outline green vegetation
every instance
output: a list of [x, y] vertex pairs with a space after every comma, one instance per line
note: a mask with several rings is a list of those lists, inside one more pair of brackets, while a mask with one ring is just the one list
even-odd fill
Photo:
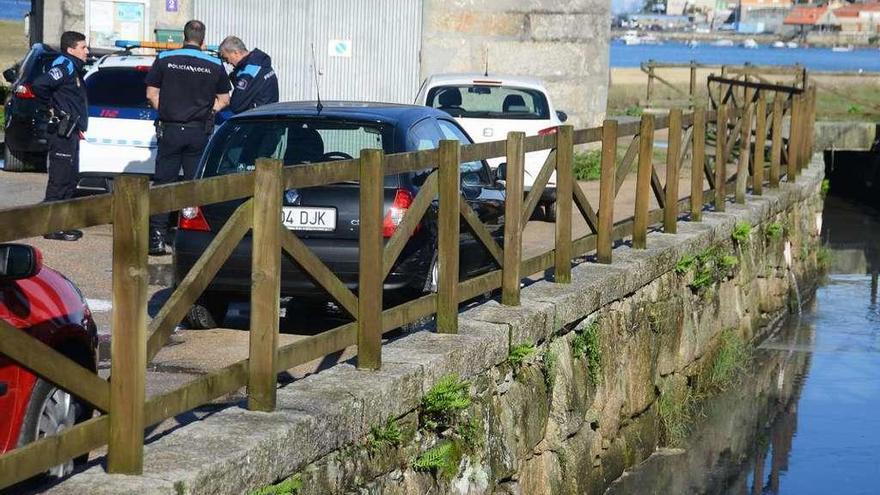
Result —
[[530, 344], [523, 343], [514, 346], [510, 349], [507, 361], [512, 367], [517, 368], [530, 356], [535, 353], [535, 347]]
[[457, 445], [452, 441], [445, 441], [422, 453], [413, 460], [412, 467], [417, 471], [433, 471], [450, 477], [455, 475], [461, 459], [461, 452]]
[[696, 255], [685, 256], [678, 261], [675, 267], [676, 274], [683, 275], [693, 270], [693, 279], [688, 286], [696, 293], [702, 293], [708, 288], [726, 279], [731, 276], [734, 268], [738, 265], [739, 261], [737, 257], [720, 251], [717, 247], [711, 247]]
[[469, 391], [470, 384], [466, 381], [462, 381], [457, 375], [453, 374], [443, 377], [422, 397], [423, 424], [431, 429], [441, 426], [448, 426], [454, 421], [458, 413], [470, 406], [471, 402]]
[[830, 266], [833, 256], [831, 249], [826, 246], [822, 246], [817, 250], [816, 257], [818, 268], [823, 271], [827, 270]]
[[734, 241], [738, 244], [742, 245], [748, 243], [750, 238], [752, 227], [748, 222], [738, 222], [735, 226], [733, 232], [731, 236]]
[[599, 180], [601, 172], [601, 150], [590, 150], [592, 151], [580, 152], [575, 153], [573, 157], [573, 173], [576, 180], [585, 181]]
[[638, 106], [629, 106], [624, 110], [623, 114], [627, 116], [640, 117], [643, 113], [643, 108], [642, 108]]
[[661, 442], [667, 446], [680, 446], [690, 432], [690, 426], [696, 411], [696, 399], [690, 387], [683, 383], [681, 385], [671, 388], [660, 394], [658, 401], [658, 411], [661, 421]]
[[697, 257], [692, 255], [685, 255], [677, 262], [674, 270], [678, 275], [683, 275], [689, 271], [693, 267], [695, 262], [697, 261]]
[[594, 321], [586, 327], [576, 331], [572, 343], [572, 356], [576, 359], [585, 358], [587, 363], [589, 380], [594, 384], [599, 383], [601, 371], [601, 344], [599, 338], [599, 328], [598, 323]]
[[828, 178], [822, 180], [820, 187], [820, 193], [823, 199], [826, 197], [830, 189], [830, 182]]
[[464, 420], [467, 416], [466, 409], [471, 405], [470, 384], [455, 375], [448, 375], [440, 380], [422, 399], [422, 409], [420, 417], [421, 430], [429, 435], [436, 436], [438, 443], [433, 447], [417, 455], [411, 462], [413, 469], [420, 471], [431, 471], [442, 476], [451, 477], [455, 475], [464, 454], [473, 454], [482, 444], [482, 432], [478, 423], [473, 419]]
[[765, 236], [768, 240], [775, 241], [781, 239], [784, 232], [784, 228], [779, 222], [775, 222], [768, 225], [765, 230]]
[[546, 386], [552, 391], [555, 384], [555, 379], [556, 369], [558, 362], [558, 357], [556, 353], [550, 349], [547, 349], [543, 355], [542, 360], [542, 372]]
[[295, 495], [299, 494], [303, 486], [301, 475], [298, 474], [284, 480], [277, 484], [268, 486], [249, 492], [249, 495]]
[[723, 391], [731, 384], [745, 371], [751, 358], [751, 354], [749, 346], [737, 333], [734, 329], [725, 329], [720, 336], [720, 343], [714, 354], [711, 364], [700, 381], [702, 391], [708, 392]]
[[380, 426], [372, 426], [367, 441], [368, 448], [372, 451], [376, 451], [386, 447], [395, 447], [401, 445], [401, 431], [395, 418], [389, 418], [385, 424]]

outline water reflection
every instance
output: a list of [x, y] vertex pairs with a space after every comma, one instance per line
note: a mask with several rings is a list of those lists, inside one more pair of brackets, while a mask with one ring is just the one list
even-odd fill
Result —
[[673, 494], [685, 493], [754, 494], [805, 494], [818, 493], [880, 494], [880, 484], [876, 474], [880, 469], [880, 318], [880, 307], [877, 303], [877, 277], [880, 267], [880, 214], [830, 197], [824, 209], [823, 239], [833, 252], [832, 272], [799, 318], [794, 316], [759, 346], [753, 367], [740, 384], [709, 400], [684, 449], [663, 449], [614, 483], [607, 492], [611, 494], [640, 493]]

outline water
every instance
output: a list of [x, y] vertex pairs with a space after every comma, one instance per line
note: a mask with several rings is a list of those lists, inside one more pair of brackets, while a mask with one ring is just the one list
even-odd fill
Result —
[[0, 0], [0, 19], [9, 20], [15, 20], [20, 21], [24, 19], [25, 14], [29, 12], [30, 8], [30, 0]]
[[880, 214], [830, 197], [825, 206], [823, 235], [834, 254], [831, 273], [817, 291], [815, 299], [805, 304], [803, 316], [792, 318], [758, 347], [753, 365], [740, 384], [709, 400], [683, 449], [664, 449], [612, 484], [608, 494], [651, 493], [774, 494], [880, 494], [877, 472], [880, 467], [880, 306], [876, 303], [880, 268]]
[[661, 45], [627, 45], [615, 40], [610, 47], [610, 67], [637, 67], [644, 61], [651, 59], [662, 62], [688, 62], [692, 60], [706, 64], [727, 64], [740, 65], [748, 62], [755, 65], [789, 65], [798, 63], [810, 70], [823, 71], [851, 71], [880, 72], [880, 51], [876, 48], [857, 48], [850, 52], [834, 52], [829, 48], [811, 48], [779, 49], [763, 45], [755, 49], [748, 49], [741, 47], [717, 47], [704, 43], [692, 49], [683, 43], [667, 42]]

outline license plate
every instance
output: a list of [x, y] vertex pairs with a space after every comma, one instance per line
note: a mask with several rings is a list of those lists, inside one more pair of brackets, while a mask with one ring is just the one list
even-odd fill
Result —
[[301, 207], [282, 207], [282, 222], [285, 227], [291, 230], [314, 231], [334, 231], [336, 227], [336, 208]]

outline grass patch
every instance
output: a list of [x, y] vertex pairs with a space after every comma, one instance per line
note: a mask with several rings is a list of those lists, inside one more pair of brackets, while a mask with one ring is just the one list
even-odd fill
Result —
[[588, 151], [575, 153], [573, 157], [573, 173], [576, 180], [583, 181], [590, 181], [599, 180], [601, 172], [601, 150], [592, 150]]
[[768, 240], [775, 241], [781, 239], [784, 232], [784, 227], [779, 222], [775, 222], [768, 225], [765, 230], [765, 236]]
[[722, 391], [737, 380], [740, 374], [746, 371], [751, 358], [751, 352], [749, 346], [737, 333], [734, 329], [725, 329], [720, 336], [720, 343], [714, 354], [711, 364], [706, 371], [701, 382], [701, 389], [706, 392], [713, 392]]
[[303, 487], [302, 477], [298, 474], [297, 474], [274, 485], [270, 485], [256, 490], [250, 491], [248, 495], [295, 495], [299, 494]]
[[388, 447], [395, 447], [401, 445], [401, 431], [395, 418], [389, 418], [385, 424], [380, 426], [372, 426], [367, 441], [368, 448], [372, 451], [376, 451]]
[[449, 425], [453, 422], [459, 412], [469, 407], [471, 403], [469, 388], [470, 384], [466, 381], [462, 381], [457, 375], [452, 374], [441, 378], [422, 398], [423, 425], [431, 429]]
[[535, 353], [536, 350], [534, 346], [530, 344], [519, 344], [510, 348], [507, 361], [512, 367], [517, 368], [522, 365], [525, 360]]
[[586, 358], [588, 372], [588, 376], [592, 384], [598, 384], [601, 376], [601, 350], [599, 336], [599, 327], [597, 322], [592, 322], [590, 325], [576, 332], [572, 342], [572, 356], [576, 359]]
[[749, 242], [752, 229], [752, 226], [747, 222], [738, 222], [735, 226], [733, 232], [731, 236], [736, 243], [741, 245]]
[[691, 271], [693, 272], [693, 278], [689, 285], [693, 292], [701, 294], [707, 289], [731, 276], [734, 268], [739, 264], [739, 259], [734, 255], [722, 253], [717, 247], [712, 247], [701, 252], [696, 255], [688, 255], [683, 257], [676, 263], [675, 272], [680, 275], [684, 275]]
[[661, 421], [661, 443], [667, 446], [680, 446], [690, 433], [690, 426], [695, 416], [696, 400], [691, 388], [683, 383], [681, 385], [671, 388], [661, 394], [658, 400], [658, 411]]
[[547, 349], [543, 355], [542, 360], [542, 374], [547, 388], [552, 391], [555, 384], [556, 370], [558, 363], [558, 356], [554, 351]]
[[414, 470], [423, 472], [432, 471], [450, 477], [456, 474], [461, 458], [462, 453], [454, 441], [445, 441], [422, 453], [413, 460], [412, 467]]
[[638, 117], [642, 115], [644, 111], [641, 107], [633, 105], [628, 107], [624, 110], [623, 114], [627, 116]]
[[833, 259], [833, 254], [830, 248], [826, 246], [822, 246], [817, 250], [816, 257], [818, 268], [823, 271], [827, 270], [830, 266]]

